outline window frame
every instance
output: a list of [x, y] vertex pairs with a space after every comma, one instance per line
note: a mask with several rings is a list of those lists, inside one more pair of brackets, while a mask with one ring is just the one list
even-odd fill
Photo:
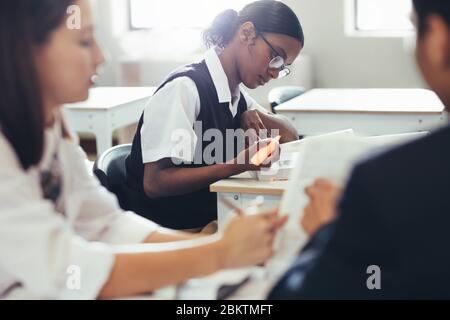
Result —
[[406, 30], [366, 30], [358, 28], [358, 6], [359, 0], [345, 0], [345, 32], [347, 36], [352, 37], [369, 37], [392, 38], [407, 38], [412, 36], [416, 33], [414, 29]]

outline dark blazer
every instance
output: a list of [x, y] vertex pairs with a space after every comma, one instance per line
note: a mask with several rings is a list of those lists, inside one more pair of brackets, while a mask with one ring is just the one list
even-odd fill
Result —
[[[269, 299], [333, 299], [450, 298], [450, 127], [447, 127], [424, 138], [376, 157], [356, 166], [340, 202], [338, 219], [333, 223], [324, 227], [316, 233], [292, 267], [277, 284], [269, 295]], [[380, 267], [380, 281], [381, 289], [368, 289], [367, 282], [373, 271], [368, 272], [367, 268], [373, 265]]]

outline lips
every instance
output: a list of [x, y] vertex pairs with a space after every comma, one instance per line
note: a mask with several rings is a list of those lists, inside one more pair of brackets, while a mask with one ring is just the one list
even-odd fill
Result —
[[98, 76], [97, 74], [93, 74], [95, 75], [91, 76], [89, 83], [92, 85], [96, 84], [96, 83], [98, 80]]

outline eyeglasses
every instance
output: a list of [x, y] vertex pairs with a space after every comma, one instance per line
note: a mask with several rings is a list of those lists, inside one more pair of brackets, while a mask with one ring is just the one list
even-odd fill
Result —
[[270, 62], [269, 63], [269, 68], [276, 69], [280, 70], [279, 71], [278, 79], [288, 76], [291, 72], [289, 68], [286, 67], [284, 58], [278, 53], [278, 52], [269, 42], [264, 36], [261, 32], [258, 32], [259, 35], [267, 45], [268, 45], [272, 52], [272, 58]]

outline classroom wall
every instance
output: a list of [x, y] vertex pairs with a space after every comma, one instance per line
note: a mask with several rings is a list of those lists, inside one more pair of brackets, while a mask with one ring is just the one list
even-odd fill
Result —
[[[404, 39], [400, 38], [348, 37], [345, 33], [345, 0], [284, 0], [286, 4], [290, 5], [301, 18], [306, 38], [305, 52], [312, 56], [315, 62], [315, 86], [329, 88], [354, 87], [423, 87], [424, 85], [418, 73], [414, 59], [413, 48], [409, 48], [408, 53], [405, 49]], [[414, 44], [414, 38], [410, 41]]]
[[[304, 52], [311, 59], [312, 67], [312, 86], [328, 88], [357, 87], [423, 87], [424, 85], [419, 76], [415, 65], [412, 49], [405, 50], [404, 38], [376, 38], [348, 37], [345, 33], [345, 13], [344, 6], [345, 0], [284, 0], [300, 17], [305, 31], [306, 41]], [[119, 57], [123, 59], [123, 54], [118, 43], [119, 34], [123, 42], [124, 37], [120, 33], [126, 31], [126, 25], [125, 16], [121, 19], [117, 15], [117, 7], [126, 9], [126, 0], [93, 0], [101, 42], [109, 54], [108, 63], [101, 78], [100, 85], [119, 85], [121, 81], [119, 77], [118, 66]], [[261, 93], [256, 92], [259, 100], [263, 100], [268, 89], [279, 84], [274, 82]], [[156, 61], [155, 67], [161, 75], [165, 73]], [[167, 72], [171, 70], [174, 64], [168, 63]], [[185, 57], [186, 62], [190, 61], [189, 57]]]

